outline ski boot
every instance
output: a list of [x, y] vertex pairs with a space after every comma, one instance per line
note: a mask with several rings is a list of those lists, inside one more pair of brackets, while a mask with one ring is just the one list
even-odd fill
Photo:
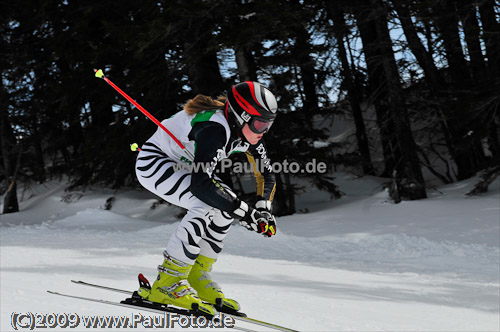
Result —
[[217, 310], [226, 313], [244, 316], [244, 313], [239, 312], [240, 306], [238, 302], [232, 299], [226, 298], [219, 285], [213, 280], [209, 273], [212, 269], [212, 265], [215, 263], [216, 259], [214, 259], [199, 255], [188, 276], [188, 281], [192, 287], [196, 290], [200, 299], [215, 306]]
[[188, 283], [187, 278], [193, 266], [175, 259], [164, 252], [164, 260], [163, 264], [158, 266], [158, 276], [150, 290], [149, 288], [140, 286], [138, 293], [142, 298], [153, 302], [176, 306], [197, 312], [202, 315], [209, 316], [215, 316], [217, 312], [212, 305], [202, 302], [195, 291]]

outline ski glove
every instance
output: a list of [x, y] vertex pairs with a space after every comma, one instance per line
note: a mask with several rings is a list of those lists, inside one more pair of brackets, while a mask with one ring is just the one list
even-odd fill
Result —
[[260, 200], [256, 202], [255, 207], [266, 219], [268, 225], [268, 229], [267, 232], [263, 232], [265, 237], [270, 237], [276, 234], [277, 228], [276, 220], [275, 216], [272, 215], [271, 201], [267, 200]]
[[268, 232], [268, 225], [267, 220], [262, 214], [262, 213], [255, 209], [250, 207], [243, 201], [239, 201], [239, 207], [233, 211], [233, 214], [240, 218], [240, 224], [249, 230], [254, 231], [260, 234]]

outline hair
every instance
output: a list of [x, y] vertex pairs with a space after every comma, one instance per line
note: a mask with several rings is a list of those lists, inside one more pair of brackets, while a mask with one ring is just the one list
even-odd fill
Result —
[[207, 110], [219, 109], [223, 109], [225, 105], [227, 98], [226, 96], [218, 96], [215, 100], [211, 97], [199, 94], [192, 99], [188, 100], [184, 106], [184, 110], [189, 114], [195, 114]]

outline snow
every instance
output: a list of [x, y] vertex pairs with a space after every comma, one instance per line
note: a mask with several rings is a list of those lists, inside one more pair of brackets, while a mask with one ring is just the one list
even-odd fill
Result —
[[[303, 331], [498, 331], [500, 327], [499, 303], [500, 299], [500, 180], [490, 185], [490, 192], [478, 197], [465, 196], [477, 178], [429, 190], [429, 199], [392, 204], [382, 186], [382, 180], [374, 177], [356, 178], [346, 173], [336, 173], [336, 183], [347, 196], [333, 202], [325, 193], [311, 191], [298, 198], [298, 209], [309, 212], [278, 218], [278, 234], [272, 238], [264, 238], [237, 225], [232, 228], [213, 273], [227, 295], [237, 299], [248, 316]], [[1, 331], [10, 331], [12, 312], [55, 313], [76, 313], [80, 315], [129, 315], [138, 311], [59, 297], [45, 292], [50, 290], [111, 300], [121, 300], [125, 295], [71, 284], [71, 278], [131, 290], [137, 287], [136, 275], [142, 272], [152, 281], [156, 275], [156, 266], [161, 263], [163, 250], [170, 236], [177, 226], [181, 209], [165, 204], [150, 209], [156, 199], [148, 193], [134, 190], [115, 191], [96, 188], [82, 192], [65, 192], [66, 183], [54, 182], [32, 188], [22, 200], [20, 213], [0, 215], [1, 247]], [[111, 210], [104, 210], [106, 200], [113, 195], [116, 199]], [[240, 326], [262, 331], [262, 328], [244, 324]], [[89, 330], [80, 325], [75, 331]]]

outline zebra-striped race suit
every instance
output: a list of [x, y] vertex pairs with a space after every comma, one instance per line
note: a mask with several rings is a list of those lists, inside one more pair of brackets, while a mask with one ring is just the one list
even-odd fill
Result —
[[[223, 183], [208, 170], [192, 173], [186, 168], [180, 170], [173, 167], [177, 163], [188, 162], [212, 162], [214, 168], [217, 162], [236, 152], [245, 152], [250, 161], [255, 163], [255, 159], [267, 159], [264, 143], [260, 142], [253, 146], [232, 135], [223, 111], [205, 111], [192, 115], [182, 111], [161, 123], [195, 156], [193, 161], [185, 153], [160, 127], [153, 136], [142, 146], [136, 161], [136, 174], [139, 181], [145, 188], [168, 202], [186, 209], [187, 213], [183, 218], [174, 234], [172, 234], [166, 248], [169, 255], [189, 264], [193, 264], [199, 254], [216, 259], [223, 247], [223, 241], [229, 230], [233, 220], [232, 213], [236, 207], [236, 196], [227, 185]], [[271, 200], [274, 193], [274, 176], [269, 168], [260, 173], [256, 173], [258, 187], [257, 194], [267, 200]]]

